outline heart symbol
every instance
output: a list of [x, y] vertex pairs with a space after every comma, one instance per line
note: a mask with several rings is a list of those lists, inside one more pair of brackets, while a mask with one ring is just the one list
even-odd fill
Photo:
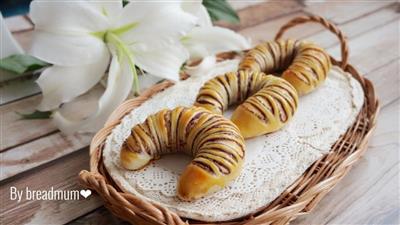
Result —
[[85, 199], [91, 195], [92, 194], [91, 190], [87, 189], [88, 190], [82, 190], [80, 191], [80, 195], [82, 195]]

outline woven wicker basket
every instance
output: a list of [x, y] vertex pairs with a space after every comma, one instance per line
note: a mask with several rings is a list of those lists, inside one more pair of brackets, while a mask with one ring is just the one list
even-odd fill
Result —
[[279, 39], [286, 30], [296, 25], [308, 22], [315, 22], [321, 24], [335, 34], [340, 39], [342, 61], [337, 61], [331, 57], [332, 63], [339, 66], [360, 82], [365, 94], [365, 102], [355, 122], [339, 140], [332, 146], [331, 151], [310, 166], [304, 174], [300, 177], [277, 198], [261, 210], [238, 220], [228, 222], [210, 223], [199, 221], [193, 221], [181, 218], [175, 213], [161, 206], [149, 202], [129, 193], [122, 192], [107, 173], [102, 160], [102, 151], [106, 138], [125, 115], [140, 105], [155, 94], [174, 84], [167, 81], [153, 86], [138, 97], [125, 102], [115, 110], [106, 123], [104, 128], [99, 131], [93, 139], [90, 148], [90, 171], [81, 171], [79, 178], [82, 185], [96, 191], [103, 199], [107, 208], [117, 216], [136, 225], [155, 224], [159, 225], [206, 224], [242, 225], [275, 224], [287, 224], [299, 215], [310, 212], [316, 205], [347, 173], [363, 154], [367, 148], [367, 143], [376, 124], [376, 119], [379, 108], [372, 83], [360, 75], [348, 62], [348, 47], [346, 39], [342, 32], [334, 25], [323, 18], [316, 16], [294, 18], [280, 29], [275, 38]]

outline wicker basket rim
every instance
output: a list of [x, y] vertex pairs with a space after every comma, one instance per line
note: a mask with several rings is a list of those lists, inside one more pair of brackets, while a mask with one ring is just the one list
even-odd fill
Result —
[[[361, 76], [354, 67], [347, 63], [349, 54], [347, 40], [343, 33], [333, 24], [320, 16], [306, 16], [292, 19], [279, 30], [275, 37], [276, 41], [281, 38], [286, 30], [297, 25], [309, 22], [319, 23], [337, 36], [340, 42], [342, 60], [338, 61], [331, 57], [332, 64], [339, 66], [360, 82], [365, 94], [365, 102], [362, 110], [354, 123], [332, 148], [331, 152], [318, 160], [281, 195], [262, 210], [240, 219], [233, 221], [220, 223], [225, 225], [254, 224], [286, 224], [299, 215], [311, 211], [327, 192], [331, 190], [350, 169], [353, 164], [360, 158], [366, 149], [367, 143], [376, 124], [376, 119], [379, 109], [379, 104], [372, 83], [367, 79]], [[107, 173], [102, 160], [102, 152], [106, 138], [119, 123], [124, 116], [157, 93], [173, 85], [168, 80], [153, 86], [136, 98], [125, 101], [110, 115], [104, 127], [93, 137], [90, 147], [90, 171], [82, 170], [79, 175], [79, 180], [83, 186], [93, 189], [102, 197], [106, 206], [117, 216], [134, 224], [152, 224], [169, 225], [188, 224], [188, 222], [181, 218], [175, 213], [157, 204], [146, 201], [129, 193], [123, 193]], [[229, 58], [233, 54], [222, 54], [221, 58]], [[196, 224], [216, 224], [197, 221]]]

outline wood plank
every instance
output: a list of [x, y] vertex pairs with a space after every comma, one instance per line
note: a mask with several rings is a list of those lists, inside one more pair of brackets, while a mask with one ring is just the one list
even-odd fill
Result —
[[2, 126], [0, 127], [2, 134], [7, 134], [3, 139], [1, 145], [1, 151], [12, 147], [19, 144], [28, 142], [39, 137], [47, 134], [50, 132], [54, 131], [55, 127], [52, 125], [50, 120], [21, 120], [19, 115], [16, 112], [26, 113], [34, 111], [35, 106], [40, 102], [41, 96], [33, 96], [20, 101], [16, 102], [0, 107], [0, 114], [2, 118]]
[[12, 74], [10, 74], [7, 81], [0, 81], [0, 91], [2, 94], [2, 96], [0, 100], [0, 105], [3, 105], [11, 102], [16, 101], [25, 97], [37, 94], [40, 92], [40, 88], [38, 86], [35, 82], [38, 76], [32, 75], [20, 76], [16, 77], [16, 75]]
[[[381, 66], [400, 57], [398, 36], [400, 28], [398, 27], [399, 21], [397, 20], [384, 25], [383, 25], [371, 31], [355, 37], [349, 40], [350, 52], [350, 58], [349, 62], [356, 67], [361, 74], [365, 74], [372, 70]], [[340, 58], [340, 46], [336, 45], [336, 46], [327, 50], [332, 56], [336, 58]]]
[[[394, 165], [398, 165], [398, 161], [385, 162], [390, 158], [398, 160], [398, 142], [394, 145], [387, 143], [398, 138], [399, 134], [398, 130], [395, 132], [386, 129], [394, 124], [399, 124], [397, 115], [399, 115], [398, 100], [387, 110], [383, 110], [379, 118], [377, 131], [365, 156], [366, 160], [362, 160], [350, 173], [317, 207], [316, 211], [309, 215], [295, 220], [293, 224], [310, 224], [321, 223], [344, 224], [354, 223], [361, 224], [399, 224], [398, 214], [399, 210], [398, 181], [398, 176]], [[371, 72], [367, 76], [373, 82], [382, 105], [388, 104], [399, 97], [399, 84], [398, 69], [399, 61], [395, 60], [387, 65], [382, 66], [379, 70]], [[382, 54], [376, 55], [375, 60], [384, 57], [386, 61], [399, 56], [393, 51], [387, 51], [385, 55], [384, 49], [398, 49], [398, 43], [393, 40], [388, 42], [386, 36], [393, 36], [393, 38], [398, 38], [398, 21], [392, 27], [392, 34], [388, 29], [373, 39], [385, 38], [381, 42], [390, 43], [394, 45], [380, 46], [373, 45], [368, 46], [369, 38], [360, 38], [351, 41], [350, 46], [353, 50], [354, 43], [364, 41], [356, 47], [356, 54], [351, 54], [351, 63], [364, 71], [373, 66], [371, 60], [366, 60], [361, 51], [368, 49], [382, 49]], [[375, 23], [371, 20], [366, 20], [364, 24]], [[382, 14], [380, 19], [385, 20], [385, 15]], [[382, 145], [374, 146], [377, 142], [382, 143]], [[390, 83], [385, 79], [391, 79]], [[382, 122], [383, 118], [387, 121]], [[385, 153], [381, 153], [384, 149]], [[331, 204], [335, 201], [335, 205]]]
[[[252, 44], [255, 45], [268, 40], [273, 40], [276, 34], [280, 28], [290, 20], [297, 17], [302, 16], [308, 16], [303, 12], [297, 12], [292, 14], [281, 17], [274, 20], [270, 21], [251, 27], [241, 30], [239, 33], [246, 37], [251, 38]], [[307, 24], [306, 26], [302, 26], [293, 28], [287, 31], [284, 37], [297, 38], [303, 38], [317, 33], [323, 30], [321, 26], [317, 24]]]
[[103, 206], [75, 220], [67, 224], [70, 225], [85, 225], [90, 224], [103, 225], [107, 225], [111, 224], [116, 225], [129, 225], [129, 223], [124, 221], [123, 221], [115, 216]]
[[228, 1], [231, 6], [235, 11], [239, 11], [240, 10], [248, 7], [253, 5], [257, 5], [268, 1], [270, 0], [260, 0], [244, 1], [228, 0]]
[[[356, 18], [348, 22], [338, 25], [339, 29], [346, 35], [346, 37], [350, 39], [357, 36], [374, 29], [378, 28], [387, 24], [394, 21], [398, 21], [400, 17], [398, 10], [395, 4], [391, 4], [385, 7], [370, 14], [368, 16]], [[318, 40], [318, 44], [326, 48], [332, 47], [338, 43], [337, 37], [327, 30], [324, 30], [324, 32], [321, 32], [315, 35], [313, 35], [312, 40]], [[350, 50], [352, 50], [352, 46], [350, 46]]]
[[352, 19], [357, 17], [366, 16], [370, 13], [379, 9], [387, 6], [396, 2], [395, 0], [393, 1], [333, 1], [313, 1], [308, 3], [304, 10], [308, 13], [321, 16], [334, 22], [337, 24], [341, 24]]
[[[376, 11], [365, 17], [360, 17], [358, 18], [354, 17], [348, 18], [352, 20], [338, 26], [349, 39], [371, 30], [385, 25], [391, 22], [398, 21], [400, 17], [395, 4], [390, 4], [388, 6]], [[322, 46], [326, 48], [331, 47], [338, 44], [338, 38], [319, 24], [309, 23], [306, 24], [297, 26], [290, 29], [286, 32], [283, 38], [307, 39], [315, 41]], [[273, 21], [269, 21], [252, 27], [241, 30], [240, 33], [245, 36], [249, 37], [253, 40], [253, 44], [257, 44], [263, 41], [269, 40], [273, 40], [280, 27], [292, 19], [299, 16], [306, 16], [305, 12], [300, 12], [282, 17]], [[349, 50], [352, 50], [351, 45]]]
[[385, 65], [380, 68], [369, 73], [365, 75], [374, 85], [375, 90], [381, 105], [384, 106], [393, 102], [396, 98], [400, 97], [400, 75], [399, 77], [400, 72], [399, 70], [400, 60], [397, 59]]
[[16, 224], [63, 224], [68, 222], [72, 219], [76, 218], [101, 206], [102, 202], [98, 196], [93, 195], [86, 199], [64, 201], [60, 200], [47, 201], [27, 200], [24, 197], [20, 203], [15, 200], [10, 200], [10, 188], [15, 187], [19, 190], [23, 190], [27, 187], [31, 190], [48, 190], [52, 187], [56, 190], [80, 190], [81, 186], [78, 183], [77, 177], [80, 170], [89, 168], [89, 164], [88, 149], [86, 148], [62, 158], [52, 162], [52, 163], [33, 171], [30, 171], [23, 176], [1, 183], [0, 190], [0, 199], [2, 206], [0, 209], [0, 217], [3, 224], [13, 225]]
[[22, 15], [16, 15], [18, 16], [13, 16], [5, 18], [5, 21], [8, 28], [12, 33], [17, 32], [33, 29], [33, 25], [29, 19], [26, 16]]
[[[3, 27], [9, 30], [11, 34], [12, 35], [14, 34], [11, 32], [23, 30], [30, 29], [32, 26], [26, 18], [21, 16], [16, 16], [14, 17], [10, 17], [3, 20], [2, 21], [0, 27], [1, 28], [3, 34]], [[12, 36], [11, 35], [10, 40], [8, 40], [9, 35], [7, 35], [3, 38], [7, 37], [6, 40], [7, 44], [4, 49], [4, 40], [0, 40], [2, 41], [2, 47], [0, 57], [1, 58], [8, 56], [10, 56], [7, 54], [11, 54], [24, 53], [24, 50], [16, 40], [12, 40]], [[4, 71], [0, 70], [0, 82], [3, 81], [15, 78], [15, 74], [11, 73], [12, 72]]]
[[[0, 105], [5, 104], [9, 102], [15, 101], [27, 96], [32, 96], [30, 95], [38, 94], [40, 91], [35, 82], [37, 75], [33, 75], [31, 72], [19, 75], [9, 72], [5, 71], [1, 71], [0, 82], [0, 92], [2, 93], [2, 97]], [[28, 30], [26, 31], [13, 33], [13, 36], [16, 40], [26, 52], [29, 52], [31, 44], [33, 37], [33, 30]]]
[[13, 33], [13, 35], [16, 40], [21, 46], [25, 51], [29, 52], [33, 38], [34, 31], [32, 30], [26, 30], [28, 31], [21, 32], [17, 32]]
[[[32, 112], [39, 103], [41, 99], [41, 96], [37, 95], [6, 105], [0, 107], [0, 115], [2, 115], [2, 122], [1, 131], [7, 134], [6, 138], [3, 139], [0, 148], [0, 152], [34, 140], [40, 137], [45, 136], [58, 130], [51, 122], [51, 120], [22, 120], [20, 116], [15, 112], [25, 113]], [[69, 115], [73, 115], [77, 118], [83, 117], [94, 109], [97, 99], [104, 89], [99, 85], [87, 94], [79, 97], [73, 104], [69, 105], [69, 109], [63, 109], [68, 112]], [[80, 106], [85, 105], [85, 108]]]
[[[5, 18], [5, 22], [8, 28], [16, 41], [22, 48], [25, 52], [29, 52], [30, 47], [33, 35], [33, 25], [26, 15], [19, 15]], [[4, 71], [0, 71], [1, 73], [0, 80], [1, 84], [0, 85], [3, 86], [3, 81], [7, 81], [15, 79], [17, 77], [23, 77], [31, 75], [31, 73], [24, 74], [20, 75], [16, 75], [12, 73]], [[37, 93], [37, 91], [31, 91], [35, 88], [34, 82], [27, 82], [27, 80], [24, 80], [24, 84], [27, 90], [23, 90], [26, 92], [26, 96], [31, 95], [34, 93]], [[17, 92], [20, 84], [20, 82], [17, 82], [14, 92]], [[4, 90], [0, 90], [7, 94], [8, 89]], [[13, 86], [9, 82], [6, 86]], [[7, 101], [3, 99], [3, 102]]]
[[377, 128], [368, 148], [365, 155], [333, 190], [325, 197], [311, 214], [300, 217], [293, 222], [295, 224], [387, 224], [399, 224], [399, 185], [399, 181], [398, 166], [400, 162], [398, 150], [400, 146], [398, 138], [400, 134], [399, 126], [393, 126], [393, 124], [399, 124], [399, 116], [400, 112], [399, 107], [400, 101], [399, 99], [381, 110], [378, 120]]
[[240, 20], [240, 24], [231, 24], [224, 22], [218, 22], [215, 24], [222, 26], [227, 27], [234, 30], [239, 30], [260, 24], [260, 23], [280, 17], [289, 14], [299, 11], [303, 8], [297, 1], [293, 0], [286, 0], [284, 1], [270, 1], [256, 5], [252, 5], [238, 11], [238, 13]]
[[89, 146], [93, 134], [86, 134], [64, 135], [58, 132], [23, 145], [18, 146], [10, 151], [1, 152], [0, 165], [1, 169], [0, 176], [0, 181], [15, 175], [46, 163], [58, 158], [76, 151], [84, 146]]

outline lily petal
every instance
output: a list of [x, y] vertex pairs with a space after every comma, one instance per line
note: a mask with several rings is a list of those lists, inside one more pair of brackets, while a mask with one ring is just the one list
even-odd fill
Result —
[[140, 92], [146, 91], [145, 90], [163, 80], [163, 78], [158, 77], [151, 74], [145, 73], [138, 77], [139, 82], [140, 86]]
[[129, 45], [134, 44], [138, 44], [145, 47], [150, 50], [155, 49], [173, 44], [179, 41], [180, 38], [193, 28], [197, 20], [195, 17], [190, 14], [183, 11], [179, 2], [147, 2], [144, 1], [140, 2], [132, 2], [125, 6], [121, 15], [118, 27], [124, 26], [132, 29], [126, 29], [121, 35], [122, 40]]
[[[43, 1], [37, 0], [30, 3], [30, 17], [35, 25], [35, 29], [66, 33], [76, 32], [85, 33], [104, 30], [110, 25], [107, 17], [100, 9], [95, 7], [89, 1]], [[116, 1], [114, 4], [118, 4]], [[122, 4], [120, 0], [120, 4]]]
[[237, 33], [231, 30], [225, 28], [217, 27], [195, 27], [190, 33], [189, 35], [182, 40], [183, 45], [189, 50], [190, 54], [190, 58], [202, 58], [206, 56], [213, 55], [220, 52], [241, 50], [245, 49], [250, 48], [250, 44], [244, 37]]
[[104, 124], [109, 116], [116, 108], [119, 105], [126, 99], [129, 94], [132, 87], [133, 77], [129, 65], [124, 59], [121, 64], [119, 60], [114, 53], [112, 60], [108, 77], [107, 87], [104, 93], [100, 98], [98, 104], [97, 111], [84, 120], [75, 121], [71, 120], [64, 116], [61, 112], [57, 111], [53, 114], [53, 120], [56, 124], [60, 130], [66, 133], [71, 133], [77, 131], [94, 132], [101, 128]]
[[198, 23], [201, 26], [212, 26], [212, 21], [208, 13], [206, 8], [202, 4], [202, 0], [198, 0], [196, 1], [183, 1], [182, 3], [182, 7], [184, 11], [191, 14], [197, 18], [198, 20], [197, 24]]
[[146, 51], [139, 48], [135, 48], [133, 45], [131, 48], [135, 55], [135, 62], [137, 66], [149, 73], [155, 76], [164, 78], [175, 81], [179, 81], [179, 75], [180, 69], [183, 64], [189, 57], [188, 51], [181, 45], [177, 44], [178, 45], [164, 47], [159, 49], [151, 50]]
[[109, 53], [104, 50], [99, 61], [95, 63], [77, 67], [53, 66], [43, 71], [37, 82], [41, 89], [43, 94], [43, 98], [37, 109], [43, 111], [52, 110], [60, 106], [60, 104], [71, 101], [76, 97], [84, 93], [93, 87], [101, 78], [104, 74], [109, 64]]
[[52, 33], [41, 31], [35, 31], [34, 38], [31, 49], [31, 54], [40, 59], [49, 63], [61, 66], [71, 66], [91, 64], [99, 61], [104, 56], [104, 52], [108, 52], [107, 47], [103, 41], [91, 35], [67, 35]]
[[105, 16], [108, 17], [108, 18], [111, 23], [110, 25], [113, 24], [114, 21], [119, 18], [120, 13], [121, 14], [123, 7], [122, 0], [90, 0], [89, 3], [94, 6], [98, 10]]
[[191, 76], [201, 76], [209, 72], [216, 64], [216, 58], [213, 54], [212, 56], [208, 56], [202, 59], [202, 60], [198, 65], [194, 66], [185, 66], [184, 71]]

